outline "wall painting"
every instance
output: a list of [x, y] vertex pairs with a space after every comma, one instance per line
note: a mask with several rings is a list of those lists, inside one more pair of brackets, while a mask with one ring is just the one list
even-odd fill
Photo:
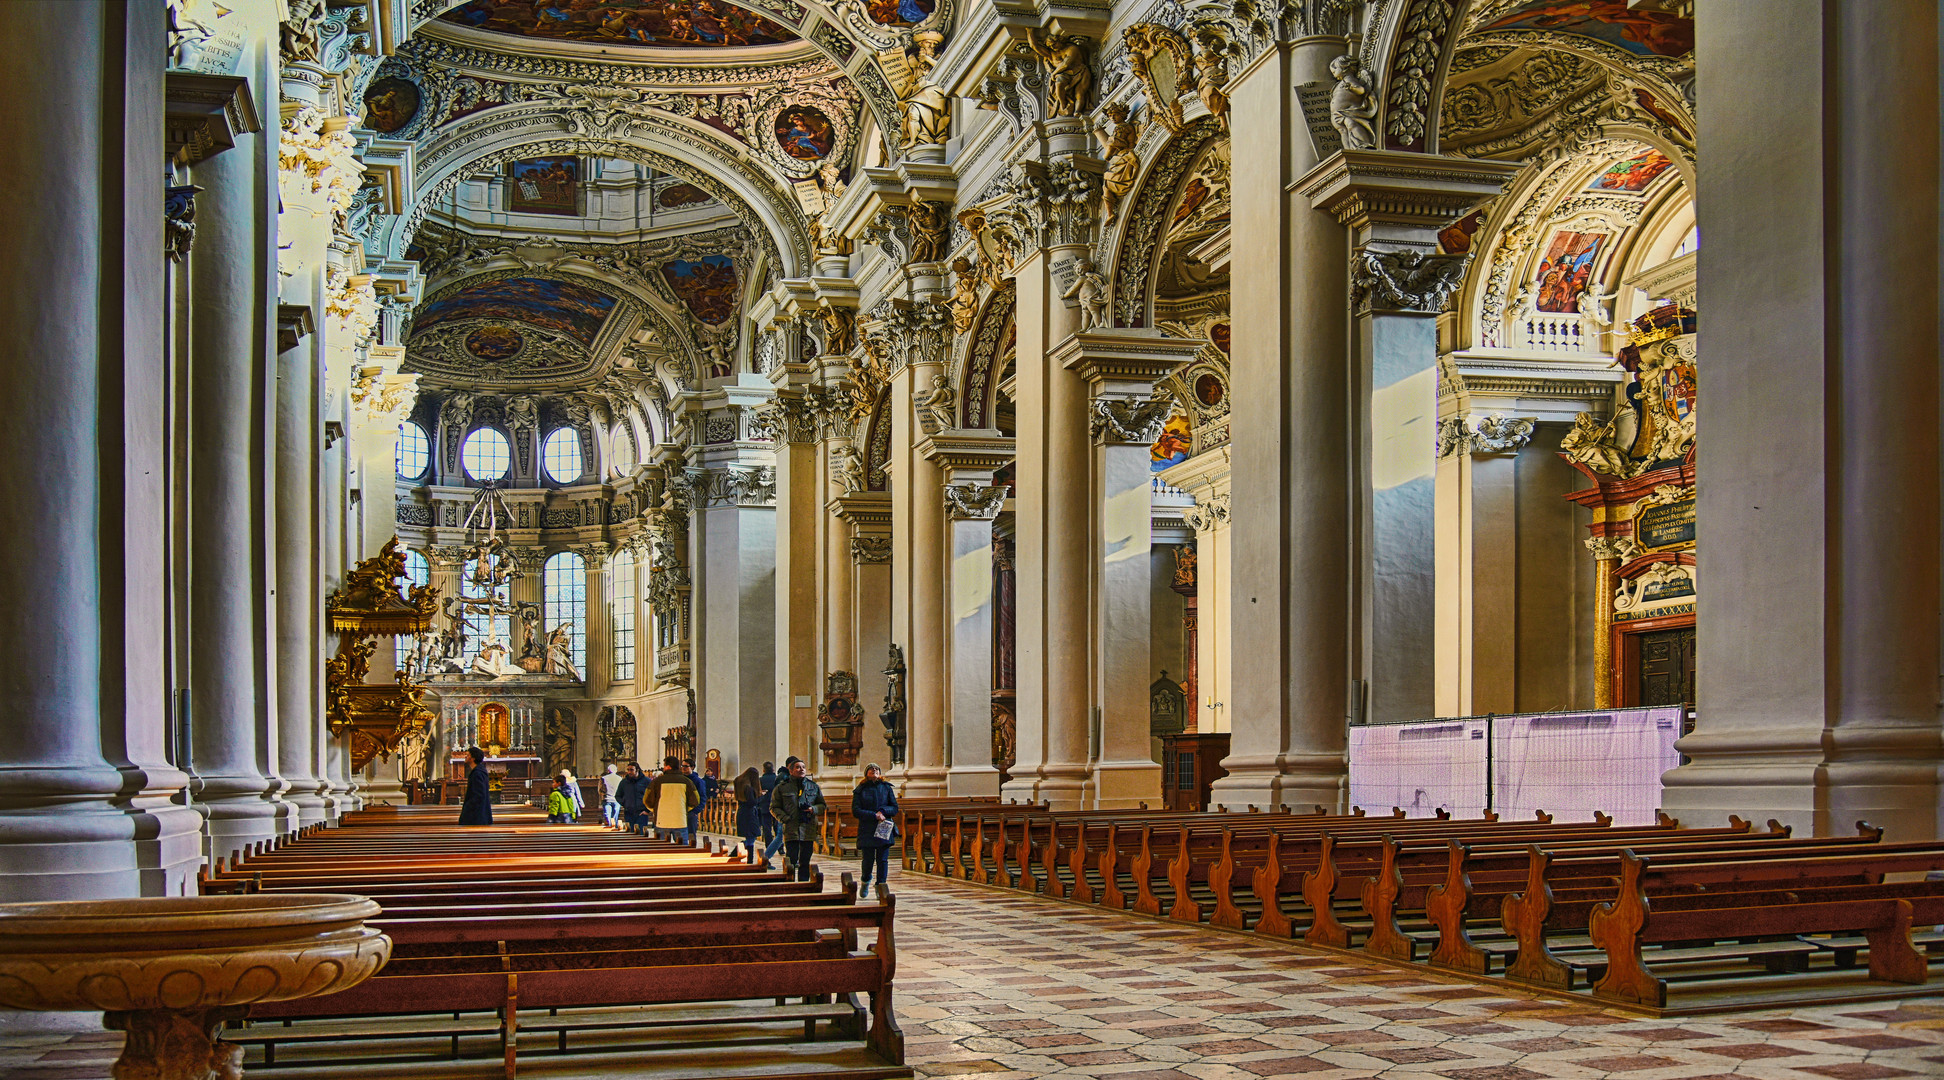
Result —
[[579, 216], [579, 185], [581, 174], [581, 161], [575, 157], [546, 157], [513, 162], [509, 165], [508, 212]]
[[719, 325], [729, 320], [735, 313], [738, 301], [736, 272], [732, 260], [725, 255], [707, 255], [696, 261], [676, 260], [663, 265], [662, 272], [671, 289], [683, 300], [699, 320], [710, 325]]
[[1502, 30], [1548, 31], [1595, 39], [1637, 55], [1683, 56], [1694, 51], [1694, 21], [1668, 12], [1632, 9], [1627, 0], [1541, 0], [1525, 5], [1479, 29], [1483, 32]]
[[472, 0], [439, 17], [445, 22], [521, 37], [621, 46], [702, 48], [765, 45], [796, 40], [796, 35], [782, 25], [723, 0], [602, 0], [598, 4], [585, 0]]
[[1535, 279], [1535, 308], [1540, 311], [1559, 313], [1578, 313], [1579, 299], [1591, 283], [1595, 263], [1607, 233], [1556, 232]]
[[417, 335], [444, 323], [473, 319], [495, 319], [531, 325], [569, 337], [590, 348], [617, 300], [578, 284], [566, 281], [529, 277], [514, 277], [485, 282], [421, 306], [413, 322], [413, 333]]

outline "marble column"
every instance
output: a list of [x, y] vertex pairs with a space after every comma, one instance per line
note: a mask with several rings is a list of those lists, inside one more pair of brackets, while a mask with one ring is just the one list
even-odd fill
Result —
[[[346, 534], [355, 515], [348, 504], [349, 481], [346, 439], [327, 441], [321, 459], [321, 525], [318, 544], [318, 611], [327, 597], [342, 585], [345, 576], [344, 557]], [[310, 716], [310, 772], [315, 777], [324, 820], [334, 822], [344, 813], [349, 786], [348, 776], [342, 776], [331, 746], [341, 741], [329, 732], [322, 704], [323, 666], [327, 651], [335, 649], [335, 641], [319, 627], [313, 640], [312, 663], [319, 701]], [[393, 656], [374, 658], [390, 663]]]
[[[775, 727], [773, 747], [802, 746], [817, 740], [815, 704], [821, 701], [823, 686], [819, 603], [823, 562], [820, 556], [825, 529], [822, 493], [825, 486], [815, 417], [809, 413], [800, 387], [786, 397], [779, 390], [778, 409], [770, 422], [776, 443], [776, 563], [773, 716]], [[787, 366], [772, 371], [772, 379], [785, 377]], [[767, 756], [743, 763], [760, 767]], [[820, 760], [815, 770], [822, 776]]]
[[946, 618], [947, 567], [943, 470], [923, 454], [920, 444], [931, 421], [927, 412], [921, 419], [934, 377], [944, 369], [937, 363], [911, 363], [894, 378], [891, 386], [892, 450], [889, 486], [892, 498], [892, 639], [905, 648], [907, 666], [904, 765], [886, 765], [890, 777], [904, 795], [933, 798], [945, 794], [945, 727], [947, 715]]
[[1530, 440], [1536, 425], [1531, 418], [1455, 415], [1442, 420], [1437, 441], [1436, 492], [1436, 653], [1434, 715], [1448, 717], [1514, 712], [1519, 709], [1519, 534], [1517, 454]]
[[1215, 807], [1341, 807], [1347, 786], [1346, 735], [1350, 601], [1350, 520], [1346, 274], [1347, 238], [1344, 229], [1287, 188], [1318, 162], [1306, 138], [1296, 84], [1331, 80], [1327, 64], [1344, 50], [1343, 40], [1316, 36], [1287, 49], [1269, 49], [1227, 86], [1233, 116], [1254, 118], [1271, 137], [1235, 139], [1232, 154], [1232, 235], [1252, 238], [1232, 250], [1232, 475], [1230, 637], [1236, 651], [1228, 710], [1232, 750], [1210, 796]]
[[[274, 411], [276, 356], [277, 235], [273, 226], [278, 188], [278, 128], [267, 124], [264, 133], [236, 136], [235, 147], [193, 167], [191, 180], [205, 190], [198, 196], [197, 243], [189, 265], [189, 467], [186, 479], [190, 495], [189, 682], [192, 715], [194, 798], [207, 820], [208, 854], [220, 858], [285, 831], [296, 822], [295, 808], [283, 801], [278, 759], [275, 551]], [[250, 73], [260, 101], [275, 100], [278, 74], [273, 30], [246, 50], [238, 71]]]
[[598, 700], [609, 695], [613, 688], [613, 653], [611, 645], [610, 588], [608, 581], [608, 562], [613, 546], [601, 540], [572, 548], [583, 559], [585, 577], [583, 620], [585, 646], [582, 671], [589, 700]]
[[1049, 803], [1055, 811], [1088, 807], [1095, 793], [1090, 765], [1093, 743], [1089, 630], [1093, 611], [1088, 586], [1092, 555], [1088, 514], [1092, 453], [1088, 429], [1089, 395], [1085, 380], [1049, 359], [1054, 347], [1078, 329], [1078, 311], [1062, 302], [1053, 265], [1085, 250], [1070, 244], [1030, 251], [1015, 268], [1018, 363], [1015, 390], [1018, 417], [1015, 498], [1017, 597], [1017, 760], [1001, 799]]
[[0, 532], [9, 556], [0, 567], [0, 643], [9, 658], [0, 761], [0, 901], [26, 901], [192, 893], [198, 817], [169, 801], [186, 778], [168, 763], [163, 471], [165, 394], [162, 235], [162, 38], [160, 14], [137, 5], [73, 5], [49, 1], [9, 7], [9, 36], [24, 52], [0, 72], [0, 129], [45, 167], [9, 170], [0, 180], [7, 206], [27, 208], [0, 239], [8, 263], [27, 275], [0, 300], [9, 330], [0, 346], [14, 420], [0, 434], [0, 497], [8, 508]]
[[[1939, 278], [1939, 28], [1935, 4], [1903, 0], [1847, 6], [1787, 0], [1754, 8], [1706, 6], [1697, 20], [1697, 55], [1705, 106], [1699, 139], [1714, 165], [1699, 176], [1699, 289], [1710, 319], [1697, 370], [1705, 431], [1698, 459], [1697, 729], [1678, 744], [1691, 761], [1665, 776], [1664, 806], [1678, 818], [1714, 823], [1730, 812], [1840, 835], [1864, 818], [1899, 840], [1930, 839], [1944, 831], [1939, 786], [1938, 658], [1940, 649]], [[1814, 209], [1786, 239], [1761, 223]], [[1786, 159], [1788, 171], [1771, 185], [1748, 184]]]
[[[885, 668], [892, 636], [892, 578], [891, 503], [887, 492], [858, 491], [839, 494], [826, 505], [833, 516], [843, 522], [845, 534], [840, 556], [850, 561], [850, 588], [844, 605], [849, 617], [834, 631], [846, 641], [858, 678], [860, 710], [866, 718], [859, 763], [875, 762], [889, 767], [887, 733], [879, 720], [886, 689]], [[800, 748], [788, 751], [801, 754]]]
[[692, 491], [692, 521], [690, 530], [697, 731], [697, 761], [711, 748], [722, 751], [725, 772], [739, 772], [748, 761], [776, 760], [774, 645], [776, 601], [775, 475], [771, 442], [753, 438], [754, 411], [774, 394], [767, 380], [745, 373], [734, 381], [683, 397], [676, 408], [697, 438], [684, 479]]
[[[276, 542], [275, 546], [277, 699], [277, 767], [289, 787], [285, 799], [296, 808], [300, 827], [324, 821], [327, 815], [319, 777], [313, 772], [323, 705], [321, 660], [323, 652], [319, 453], [324, 440], [321, 421], [322, 335], [313, 333], [278, 354], [275, 384]], [[302, 291], [315, 312], [323, 308], [321, 268], [306, 275], [311, 287]], [[384, 665], [389, 657], [374, 657], [374, 665]]]
[[945, 484], [942, 493], [946, 515], [949, 562], [944, 633], [948, 752], [945, 794], [952, 796], [998, 796], [999, 773], [991, 762], [994, 616], [993, 521], [1003, 509], [1010, 490], [1008, 485], [993, 486], [994, 473], [1011, 459], [1012, 440], [993, 429], [936, 432], [925, 441], [924, 454], [943, 468]]
[[1208, 449], [1159, 475], [1162, 481], [1193, 496], [1197, 505], [1183, 516], [1195, 531], [1196, 572], [1194, 648], [1196, 663], [1195, 699], [1189, 702], [1193, 727], [1200, 732], [1226, 732], [1230, 730], [1229, 701], [1232, 683], [1230, 628], [1231, 576], [1231, 447]]
[[1048, 361], [1085, 379], [1089, 390], [1090, 464], [1090, 635], [1095, 653], [1091, 665], [1091, 692], [1100, 735], [1090, 769], [1094, 806], [1109, 809], [1161, 804], [1161, 767], [1153, 757], [1149, 689], [1152, 679], [1152, 446], [1171, 410], [1169, 402], [1154, 400], [1155, 383], [1192, 358], [1205, 342], [1165, 337], [1154, 331], [1094, 330], [1074, 334], [1059, 344]]
[[1375, 151], [1345, 151], [1309, 171], [1296, 185], [1312, 204], [1350, 229], [1351, 393], [1350, 436], [1357, 511], [1353, 519], [1354, 578], [1353, 667], [1365, 700], [1348, 711], [1363, 722], [1392, 722], [1429, 718], [1435, 710], [1436, 544], [1437, 320], [1463, 282], [1470, 256], [1436, 254], [1436, 230], [1493, 195], [1518, 167], [1505, 163]]

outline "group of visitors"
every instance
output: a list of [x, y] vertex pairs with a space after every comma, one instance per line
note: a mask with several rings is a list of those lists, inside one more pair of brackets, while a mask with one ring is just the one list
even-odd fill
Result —
[[[828, 806], [818, 783], [808, 775], [807, 762], [791, 755], [780, 774], [766, 761], [760, 773], [753, 765], [736, 778], [737, 826], [748, 862], [771, 868], [778, 848], [784, 849], [786, 869], [793, 880], [810, 881], [815, 841]], [[693, 761], [670, 756], [651, 779], [636, 762], [627, 762], [624, 772], [611, 762], [601, 778], [603, 823], [609, 828], [654, 834], [686, 846], [699, 834], [699, 810], [714, 793], [715, 779], [696, 773]], [[857, 843], [862, 861], [860, 898], [868, 900], [874, 877], [881, 891], [888, 884], [889, 850], [896, 840], [898, 807], [895, 791], [875, 763], [866, 765], [864, 779], [851, 794], [851, 811], [858, 823]], [[490, 788], [482, 750], [474, 746], [459, 825], [479, 825], [492, 823]], [[570, 770], [561, 772], [546, 800], [549, 823], [572, 823], [584, 810], [583, 796]]]

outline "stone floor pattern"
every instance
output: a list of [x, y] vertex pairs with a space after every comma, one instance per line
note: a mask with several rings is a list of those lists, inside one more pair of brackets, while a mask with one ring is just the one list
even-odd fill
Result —
[[[965, 884], [899, 874], [892, 890], [899, 896], [897, 1006], [911, 1062], [921, 1077], [1099, 1077], [1117, 1080], [1252, 1080], [1263, 1077], [1495, 1080], [1716, 1080], [1879, 1080], [1900, 1077], [1944, 1077], [1944, 997], [1662, 1021], [1643, 1019], [1565, 1002], [1506, 994], [1210, 930], [1199, 930]], [[121, 1039], [116, 1033], [0, 1038], [0, 1077], [24, 1080], [105, 1080]]]

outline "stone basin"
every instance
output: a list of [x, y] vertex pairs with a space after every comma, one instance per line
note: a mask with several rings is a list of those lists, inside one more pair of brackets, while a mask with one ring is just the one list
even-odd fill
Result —
[[373, 900], [346, 894], [256, 894], [33, 903], [0, 905], [0, 1008], [34, 1011], [104, 1011], [107, 1027], [129, 1033], [115, 1072], [116, 1080], [228, 1080], [240, 1076], [241, 1049], [214, 1039], [223, 1022], [245, 1016], [251, 1004], [324, 995], [348, 989], [374, 974], [390, 958], [391, 940], [363, 922], [381, 912]]

